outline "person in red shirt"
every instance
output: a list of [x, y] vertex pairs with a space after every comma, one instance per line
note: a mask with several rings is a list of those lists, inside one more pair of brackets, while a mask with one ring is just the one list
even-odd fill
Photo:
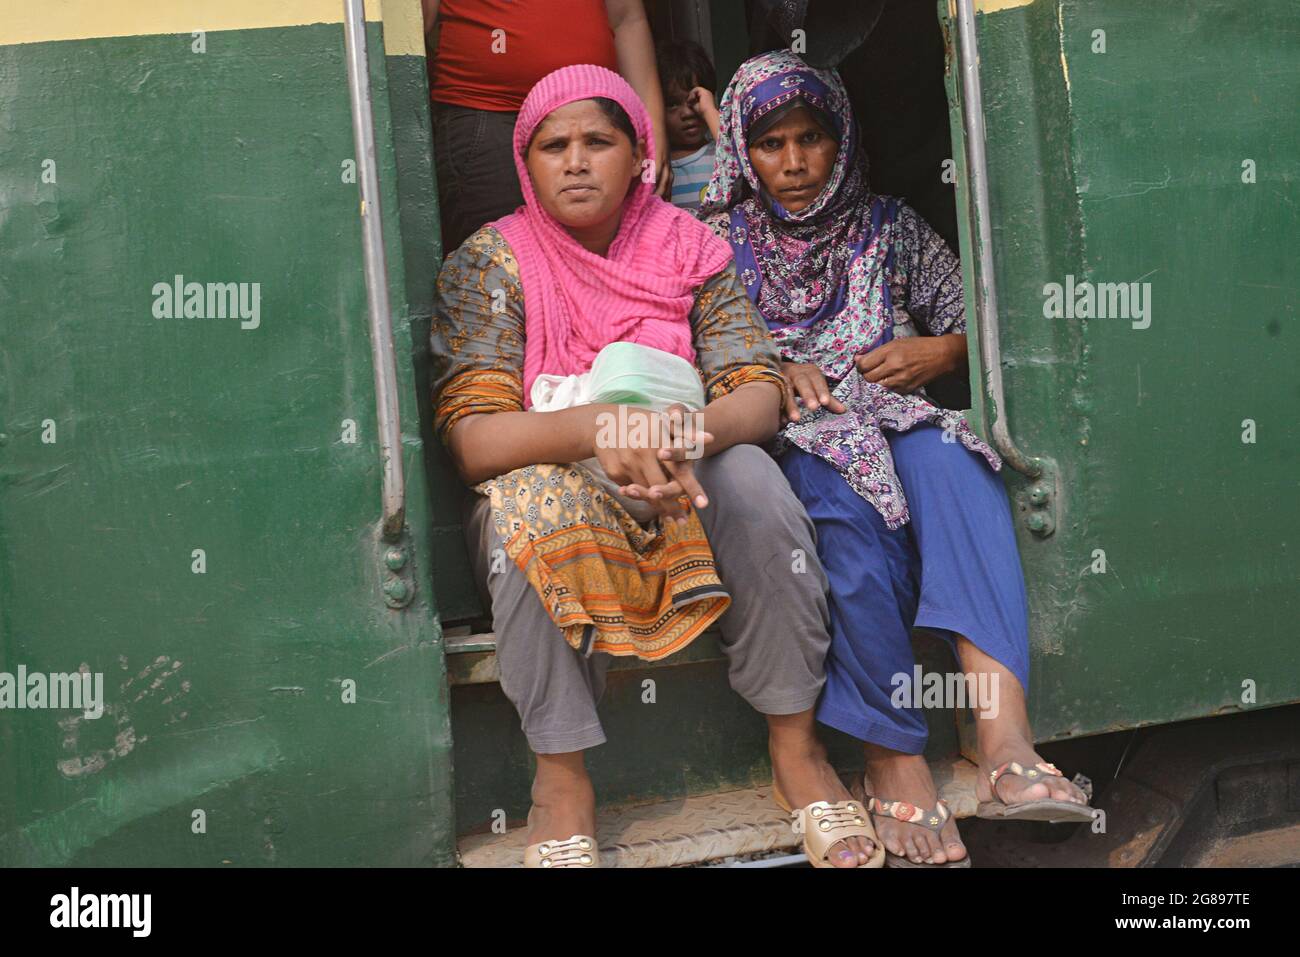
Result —
[[512, 212], [524, 203], [510, 149], [516, 117], [526, 93], [545, 75], [568, 64], [593, 63], [621, 73], [646, 105], [654, 124], [656, 192], [664, 197], [672, 187], [663, 101], [656, 68], [653, 39], [641, 0], [423, 0], [426, 40], [432, 53], [429, 64], [435, 166], [437, 173], [444, 256], [450, 253], [483, 224]]

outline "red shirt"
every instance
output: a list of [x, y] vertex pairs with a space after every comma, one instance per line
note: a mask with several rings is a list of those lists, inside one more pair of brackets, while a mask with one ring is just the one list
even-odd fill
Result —
[[439, 12], [440, 33], [436, 53], [429, 66], [431, 97], [434, 101], [492, 111], [518, 112], [527, 93], [538, 80], [558, 68], [579, 63], [592, 63], [617, 71], [617, 58], [604, 0], [442, 0]]

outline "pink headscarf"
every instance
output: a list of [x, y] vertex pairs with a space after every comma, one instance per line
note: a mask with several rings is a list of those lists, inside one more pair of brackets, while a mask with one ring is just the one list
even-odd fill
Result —
[[616, 101], [629, 116], [650, 157], [655, 155], [654, 131], [647, 109], [630, 85], [616, 73], [597, 65], [583, 64], [558, 69], [540, 80], [524, 100], [513, 134], [514, 159], [526, 205], [492, 223], [510, 245], [520, 265], [525, 302], [524, 408], [531, 407], [531, 384], [539, 374], [569, 375], [587, 372], [600, 349], [614, 341], [638, 342], [695, 361], [689, 317], [697, 288], [731, 262], [731, 248], [698, 219], [653, 195], [654, 182], [638, 181], [625, 200], [617, 234], [604, 258], [585, 249], [538, 202], [524, 160], [524, 151], [536, 127], [555, 109], [579, 100], [602, 96]]

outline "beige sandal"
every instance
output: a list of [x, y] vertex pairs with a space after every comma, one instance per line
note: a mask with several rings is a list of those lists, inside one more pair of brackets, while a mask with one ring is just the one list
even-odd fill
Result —
[[835, 802], [817, 801], [795, 812], [774, 783], [771, 793], [777, 804], [793, 815], [795, 832], [803, 835], [803, 850], [813, 867], [836, 867], [828, 858], [832, 846], [850, 837], [863, 837], [872, 842], [873, 851], [867, 863], [858, 868], [882, 868], [885, 862], [885, 850], [878, 838], [860, 802], [853, 800]]
[[594, 838], [586, 835], [576, 834], [567, 839], [544, 841], [526, 847], [523, 866], [527, 868], [594, 868], [600, 866], [599, 852]]

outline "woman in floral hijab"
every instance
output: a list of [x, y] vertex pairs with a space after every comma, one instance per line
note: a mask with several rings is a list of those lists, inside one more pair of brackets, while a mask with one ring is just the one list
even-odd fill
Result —
[[970, 866], [949, 810], [937, 794], [923, 755], [928, 733], [919, 687], [913, 688], [912, 628], [934, 631], [951, 643], [970, 687], [992, 691], [979, 705], [980, 816], [1060, 821], [1091, 820], [1084, 793], [1035, 753], [1025, 705], [1029, 656], [1025, 589], [998, 456], [969, 429], [960, 413], [939, 408], [925, 397], [924, 384], [967, 365], [960, 263], [936, 233], [900, 200], [871, 193], [850, 100], [837, 73], [812, 68], [787, 50], [761, 54], [742, 64], [721, 100], [721, 133], [713, 179], [704, 194], [702, 216], [731, 246], [743, 286], [766, 320], [802, 409], [791, 395], [775, 449], [785, 474], [818, 528], [818, 551], [830, 581], [833, 640], [817, 719], [864, 741], [871, 812], [892, 866]]

